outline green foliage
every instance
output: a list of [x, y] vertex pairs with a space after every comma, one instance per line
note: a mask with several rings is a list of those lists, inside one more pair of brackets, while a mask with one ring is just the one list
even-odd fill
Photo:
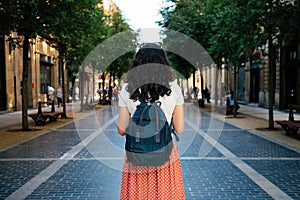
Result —
[[0, 14], [1, 18], [0, 23], [0, 30], [2, 34], [8, 34], [12, 31], [17, 32], [21, 35], [25, 35], [30, 37], [34, 37], [38, 34], [44, 29], [44, 25], [42, 22], [41, 16], [43, 15], [43, 10], [40, 10], [40, 3], [45, 4], [44, 1], [20, 0], [16, 1], [12, 0], [7, 0], [0, 3]]
[[208, 17], [208, 21], [211, 25], [212, 29], [209, 40], [210, 44], [209, 51], [214, 59], [226, 58], [232, 65], [236, 65], [240, 57], [241, 53], [249, 57], [254, 49], [257, 45], [256, 39], [259, 35], [260, 30], [258, 26], [250, 24], [247, 15], [248, 10], [246, 8], [247, 1], [221, 1], [211, 0], [207, 2], [207, 6], [205, 12]]
[[120, 79], [124, 78], [122, 77], [128, 70], [128, 66], [129, 68], [132, 59], [135, 53], [135, 51], [131, 51], [131, 52], [126, 53], [118, 58], [114, 61], [111, 64], [107, 70], [113, 75], [114, 79]]
[[300, 4], [299, 0], [294, 1], [282, 0], [239, 0], [235, 1], [229, 0], [183, 0], [179, 1], [173, 0], [169, 0], [173, 5], [163, 9], [161, 13], [164, 19], [160, 24], [163, 27], [182, 32], [195, 39], [205, 47], [217, 64], [217, 66], [221, 66], [221, 61], [224, 57], [228, 63], [236, 67], [246, 60], [250, 58], [253, 51], [268, 42], [269, 76], [269, 125], [271, 129], [273, 125], [273, 116], [272, 112], [274, 100], [274, 91], [275, 79], [273, 80], [275, 73], [275, 57], [274, 53], [276, 48], [280, 48], [283, 42], [286, 44], [300, 42], [300, 23], [299, 19], [300, 15]]
[[[207, 47], [208, 41], [207, 32], [208, 30], [205, 23], [206, 17], [202, 14], [203, 8], [203, 2], [190, 0], [185, 0], [181, 1], [169, 1], [174, 3], [167, 7], [162, 9], [160, 12], [163, 17], [163, 21], [159, 22], [159, 25], [170, 30], [176, 31], [181, 33], [187, 36], [196, 41], [205, 48]], [[183, 37], [179, 38], [170, 31], [165, 31], [166, 38], [164, 42], [168, 46], [175, 44], [181, 50], [188, 50], [190, 54], [195, 54], [194, 56], [195, 60], [186, 60], [178, 55], [170, 52], [168, 54], [169, 59], [172, 63], [173, 67], [186, 78], [189, 78], [194, 71], [197, 66], [197, 55], [199, 58], [200, 55], [198, 51], [196, 52], [190, 46], [186, 46], [188, 38]], [[183, 51], [180, 55], [184, 55]]]
[[[119, 56], [110, 64], [106, 70], [116, 78], [121, 78], [123, 74], [127, 72], [129, 66], [132, 58], [135, 52], [136, 43], [136, 35], [130, 28], [128, 24], [124, 20], [121, 14], [120, 10], [119, 10], [111, 16], [111, 28], [109, 31], [109, 38], [113, 37], [114, 38], [112, 43], [109, 43], [109, 45], [106, 49], [106, 51], [110, 51], [112, 50], [114, 52], [106, 52], [106, 55], [110, 55], [108, 57], [113, 56], [111, 55], [116, 55], [116, 50], [122, 52], [126, 52], [126, 53]], [[123, 35], [127, 38], [122, 37], [115, 37], [113, 36], [119, 36], [117, 35], [121, 33], [129, 33]]]
[[200, 44], [208, 51], [217, 64], [218, 64], [222, 57], [227, 58], [227, 60], [233, 64], [236, 64], [242, 51], [246, 60], [250, 57], [253, 50], [261, 45], [262, 42], [266, 42], [267, 38], [267, 32], [271, 32], [274, 40], [278, 39], [278, 42], [288, 38], [291, 40], [299, 40], [299, 3], [293, 4], [289, 1], [283, 1], [277, 0], [273, 1], [265, 0], [240, 0], [236, 1], [226, 0], [182, 0], [180, 1], [170, 0], [171, 5], [161, 10], [163, 20], [159, 23], [162, 27], [181, 32], [196, 40]]
[[[131, 31], [126, 31], [115, 35], [104, 41], [95, 47], [84, 60], [83, 65], [89, 65], [91, 64], [95, 66], [97, 70], [102, 72], [105, 71], [110, 72], [120, 77], [128, 70], [129, 62], [133, 56], [128, 52], [135, 52], [136, 48], [136, 34]], [[116, 72], [117, 69], [117, 74]]]

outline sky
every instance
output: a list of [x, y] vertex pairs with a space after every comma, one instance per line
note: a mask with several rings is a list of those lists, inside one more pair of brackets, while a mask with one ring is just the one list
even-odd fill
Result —
[[117, 5], [120, 9], [124, 17], [132, 28], [134, 29], [145, 28], [161, 28], [154, 21], [158, 21], [162, 19], [161, 14], [160, 16], [159, 11], [161, 8], [163, 0], [113, 0]]
[[123, 16], [132, 29], [136, 30], [139, 29], [141, 30], [140, 37], [140, 43], [145, 42], [157, 42], [161, 41], [159, 34], [160, 28], [156, 22], [157, 21], [161, 21], [163, 17], [159, 14], [159, 10], [165, 5], [164, 0], [113, 0], [120, 9]]

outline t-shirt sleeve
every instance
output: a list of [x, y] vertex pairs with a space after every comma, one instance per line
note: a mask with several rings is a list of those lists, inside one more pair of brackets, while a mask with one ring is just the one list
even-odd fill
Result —
[[118, 103], [119, 107], [123, 107], [127, 106], [127, 103], [129, 98], [129, 94], [126, 90], [127, 84], [124, 84], [121, 89], [119, 96], [119, 101]]
[[172, 91], [174, 94], [176, 98], [176, 105], [180, 105], [184, 104], [184, 99], [181, 88], [180, 87], [177, 83], [176, 80], [172, 82], [171, 83], [171, 87]]

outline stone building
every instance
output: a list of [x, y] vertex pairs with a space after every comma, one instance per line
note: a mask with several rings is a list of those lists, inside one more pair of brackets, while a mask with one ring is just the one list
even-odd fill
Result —
[[[61, 84], [61, 74], [59, 69], [58, 60], [59, 52], [50, 46], [41, 38], [39, 37], [30, 40], [30, 48], [28, 54], [29, 58], [28, 97], [28, 106], [31, 107], [36, 108], [38, 104], [38, 101], [47, 101], [47, 85], [56, 88], [58, 84]], [[0, 110], [21, 110], [22, 106], [22, 102], [21, 85], [23, 69], [23, 51], [21, 46], [17, 46], [13, 43], [8, 41], [6, 36], [1, 36], [0, 39], [0, 104]], [[18, 35], [11, 35], [16, 38]]]
[[[257, 48], [253, 53], [249, 61], [245, 61], [241, 66], [236, 66], [236, 87], [237, 101], [246, 104], [254, 104], [258, 106], [267, 108], [269, 105], [269, 63], [268, 48], [263, 51]], [[300, 44], [284, 44], [281, 48], [276, 50], [276, 71], [274, 84], [275, 90], [275, 98], [274, 107], [277, 109], [283, 110], [288, 108], [288, 104], [300, 104]], [[223, 64], [221, 69], [217, 70], [219, 75], [218, 82], [216, 79], [216, 66], [205, 67], [202, 70], [204, 82], [204, 87], [208, 87], [211, 91], [212, 100], [216, 98], [215, 90], [216, 90], [215, 84], [218, 83], [217, 90], [218, 95], [220, 95], [220, 85], [224, 85], [225, 90], [234, 90], [234, 67]]]

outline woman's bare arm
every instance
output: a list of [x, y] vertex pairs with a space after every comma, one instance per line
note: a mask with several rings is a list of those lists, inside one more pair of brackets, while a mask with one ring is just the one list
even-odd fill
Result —
[[125, 134], [125, 131], [129, 124], [130, 116], [129, 112], [127, 108], [128, 107], [119, 107], [118, 120], [118, 133], [122, 136], [126, 135]]
[[183, 105], [176, 105], [173, 113], [173, 126], [176, 132], [176, 133], [181, 134], [184, 130], [184, 110]]

